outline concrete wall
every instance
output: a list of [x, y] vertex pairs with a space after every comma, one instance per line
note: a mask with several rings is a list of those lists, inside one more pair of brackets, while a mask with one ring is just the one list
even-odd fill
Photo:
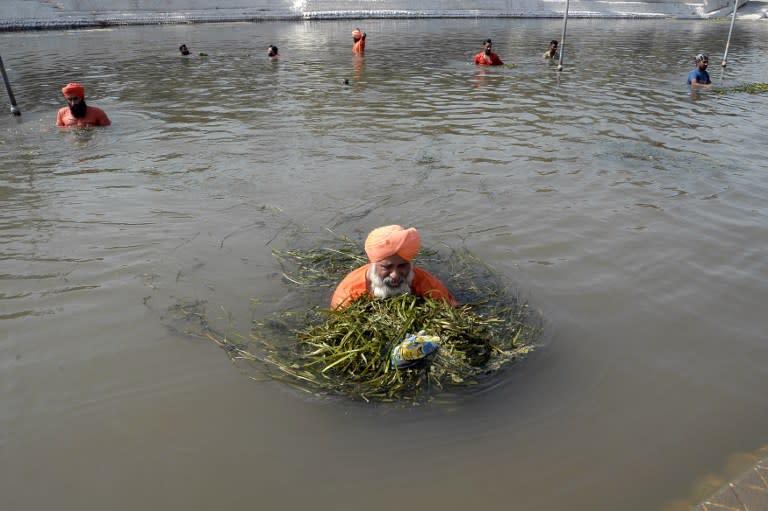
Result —
[[[365, 13], [369, 15], [388, 13], [394, 14], [417, 13], [423, 15], [437, 15], [442, 14], [490, 16], [546, 16], [555, 13], [563, 14], [565, 6], [565, 0], [491, 0], [473, 1], [451, 0], [297, 0], [296, 5], [306, 17], [331, 16], [347, 16], [353, 13]], [[576, 15], [608, 16], [679, 17], [703, 17], [733, 6], [733, 0], [655, 0], [633, 1], [577, 0], [570, 0], [569, 13]], [[748, 0], [739, 0], [739, 5], [744, 4]]]
[[47, 2], [64, 11], [126, 11], [171, 12], [191, 10], [272, 8], [277, 4], [283, 4], [287, 8], [292, 7], [293, 1], [289, 0], [275, 0], [271, 1], [261, 0], [52, 0]]
[[[136, 17], [169, 13], [181, 15], [204, 12], [206, 21], [219, 15], [223, 19], [249, 16], [254, 18], [285, 17], [305, 18], [364, 17], [483, 16], [561, 16], [565, 5], [565, 0], [307, 0], [0, 0], [0, 22], [16, 19], [35, 19], [39, 20], [87, 18], [110, 21], [107, 16]], [[570, 0], [570, 13], [575, 17], [702, 17], [727, 14], [732, 8], [733, 0], [656, 0], [634, 1]], [[741, 5], [748, 0], [739, 0]]]

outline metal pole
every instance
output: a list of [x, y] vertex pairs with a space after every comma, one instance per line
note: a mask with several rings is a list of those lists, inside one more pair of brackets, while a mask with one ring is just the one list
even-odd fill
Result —
[[564, 13], [562, 34], [560, 44], [560, 49], [558, 65], [557, 69], [558, 71], [562, 70], [563, 66], [564, 51], [565, 47], [566, 31], [567, 21], [569, 9], [569, 0], [566, 0]]
[[20, 110], [16, 107], [16, 101], [11, 88], [4, 65], [0, 56], [0, 69], [10, 101], [11, 106], [10, 110], [12, 114], [16, 116], [20, 116], [21, 114]]
[[734, 0], [734, 7], [728, 36], [725, 50], [722, 63], [722, 67], [726, 67], [727, 63], [727, 56], [731, 37], [735, 22], [737, 9], [738, 5], [738, 0]]

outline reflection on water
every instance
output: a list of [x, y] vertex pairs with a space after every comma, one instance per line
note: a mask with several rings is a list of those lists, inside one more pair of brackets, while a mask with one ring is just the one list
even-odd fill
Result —
[[[766, 108], [765, 95], [697, 93], [694, 98], [684, 83], [695, 54], [706, 50], [715, 61], [728, 33], [728, 22], [574, 20], [569, 26], [568, 57], [563, 73], [539, 57], [560, 28], [559, 20], [462, 20], [366, 20], [367, 46], [364, 58], [351, 56], [347, 22], [225, 24], [2, 35], [3, 56], [23, 116], [0, 118], [0, 452], [0, 491], [15, 509], [131, 508], [198, 509], [236, 506], [350, 508], [345, 502], [390, 502], [395, 487], [398, 500], [430, 508], [461, 509], [478, 505], [524, 509], [659, 509], [732, 454], [765, 445], [768, 417], [764, 400], [768, 368], [763, 307], [766, 300]], [[498, 387], [454, 408], [394, 409], [308, 399], [281, 385], [248, 381], [211, 345], [167, 329], [162, 316], [177, 303], [204, 302], [218, 329], [245, 332], [252, 317], [263, 317], [292, 299], [270, 250], [327, 238], [327, 229], [361, 240], [372, 227], [389, 223], [414, 224], [430, 248], [465, 246], [514, 282], [546, 319], [547, 344]], [[764, 23], [743, 23], [733, 35], [727, 71], [711, 73], [717, 87], [767, 81]], [[88, 103], [106, 110], [114, 125], [104, 130], [66, 131], [52, 127], [62, 84], [84, 82]], [[487, 36], [508, 67], [479, 70], [469, 62]], [[269, 43], [282, 48], [279, 62], [263, 56]], [[177, 53], [182, 41], [194, 50], [186, 59]]]

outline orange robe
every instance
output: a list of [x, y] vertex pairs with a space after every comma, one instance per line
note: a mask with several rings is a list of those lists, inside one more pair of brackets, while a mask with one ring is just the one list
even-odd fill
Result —
[[352, 48], [352, 52], [355, 54], [363, 54], [365, 49], [365, 39], [366, 38], [362, 37], [361, 38], [354, 42]]
[[475, 65], [491, 65], [489, 66], [503, 65], [503, 62], [500, 58], [496, 53], [491, 52], [490, 56], [486, 55], [484, 51], [475, 55], [474, 59]]
[[[368, 273], [373, 263], [369, 263], [350, 272], [340, 283], [335, 290], [331, 300], [331, 308], [345, 306], [364, 295], [372, 296], [369, 290]], [[458, 303], [442, 282], [428, 272], [413, 266], [414, 277], [411, 286], [411, 293], [416, 296], [421, 296], [431, 299], [448, 301], [453, 307]]]
[[98, 126], [108, 126], [112, 123], [104, 111], [98, 108], [88, 105], [86, 111], [85, 117], [81, 118], [76, 118], [72, 115], [69, 106], [63, 107], [57, 112], [56, 125], [60, 127], [75, 127]]

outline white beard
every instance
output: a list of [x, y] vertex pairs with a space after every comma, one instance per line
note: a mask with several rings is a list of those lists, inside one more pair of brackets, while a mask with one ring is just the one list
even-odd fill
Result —
[[377, 298], [384, 298], [406, 294], [410, 294], [411, 290], [410, 286], [414, 277], [414, 272], [412, 267], [407, 277], [403, 279], [398, 287], [392, 287], [386, 284], [389, 278], [382, 279], [376, 272], [376, 263], [372, 264], [368, 273], [372, 294]]

